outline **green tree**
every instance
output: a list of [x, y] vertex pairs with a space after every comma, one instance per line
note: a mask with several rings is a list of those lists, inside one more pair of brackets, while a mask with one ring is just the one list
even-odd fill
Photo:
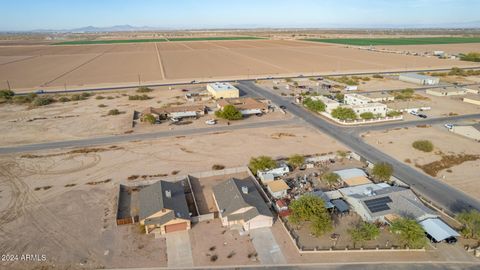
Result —
[[389, 181], [393, 173], [393, 168], [390, 164], [382, 162], [383, 163], [379, 163], [375, 164], [372, 170], [372, 175], [377, 179], [383, 181]]
[[343, 103], [344, 99], [344, 94], [340, 93], [338, 93], [335, 95], [335, 99], [339, 100], [338, 101]]
[[335, 109], [333, 109], [331, 114], [333, 117], [342, 120], [353, 120], [357, 119], [357, 116], [353, 109], [345, 107], [339, 107]]
[[293, 167], [296, 168], [297, 168], [303, 165], [305, 161], [305, 160], [304, 156], [297, 154], [290, 156], [288, 160], [288, 164]]
[[420, 151], [427, 152], [432, 152], [434, 148], [434, 146], [432, 142], [428, 140], [418, 140], [412, 143], [412, 147]]
[[480, 239], [480, 212], [479, 212], [475, 210], [471, 210], [469, 211], [465, 211], [461, 213], [457, 216], [458, 221], [462, 223], [463, 227], [461, 231], [462, 235], [466, 238], [469, 238]]
[[310, 98], [306, 98], [305, 100], [304, 98], [303, 105], [306, 107], [311, 111], [317, 112], [321, 112], [325, 111], [326, 106], [322, 101], [318, 100], [313, 100]]
[[253, 157], [250, 159], [249, 166], [250, 170], [256, 175], [258, 171], [263, 171], [275, 168], [277, 164], [276, 163], [271, 157], [265, 156], [260, 156], [258, 157]]
[[349, 234], [350, 234], [355, 246], [357, 242], [358, 243], [363, 243], [361, 242], [372, 240], [379, 236], [380, 232], [379, 228], [375, 225], [371, 223], [365, 222], [361, 222], [355, 226], [355, 228], [348, 230]]
[[224, 106], [223, 110], [218, 110], [215, 114], [217, 117], [229, 120], [239, 120], [243, 118], [243, 117], [240, 111], [232, 105], [229, 104], [229, 105]]
[[410, 248], [422, 248], [426, 246], [426, 241], [425, 232], [421, 225], [416, 222], [415, 220], [407, 218], [399, 218], [393, 221], [390, 228], [392, 232], [398, 234], [399, 238], [403, 245], [407, 246]]
[[368, 120], [375, 118], [375, 115], [371, 112], [365, 112], [361, 114], [360, 113], [360, 117], [363, 119]]
[[331, 187], [338, 183], [340, 179], [340, 176], [338, 174], [331, 172], [323, 175], [321, 179], [330, 187]]
[[332, 223], [330, 215], [328, 211], [325, 207], [323, 199], [319, 197], [310, 194], [306, 194], [295, 200], [291, 203], [289, 207], [291, 210], [291, 214], [288, 219], [294, 224], [305, 221], [310, 221], [312, 233], [316, 236], [320, 236], [327, 232], [332, 230]]
[[145, 114], [144, 116], [143, 114], [142, 121], [145, 122], [146, 122], [153, 125], [154, 124], [156, 123], [156, 117], [151, 114]]

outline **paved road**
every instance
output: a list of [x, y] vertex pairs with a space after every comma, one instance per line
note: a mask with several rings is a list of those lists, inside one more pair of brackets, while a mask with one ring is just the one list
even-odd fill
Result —
[[252, 239], [252, 243], [254, 246], [259, 258], [261, 263], [268, 265], [281, 264], [285, 264], [286, 260], [279, 246], [276, 241], [270, 228], [261, 228], [257, 229], [250, 230], [250, 235]]
[[76, 140], [51, 142], [34, 144], [5, 147], [0, 147], [0, 154], [8, 154], [52, 149], [72, 147], [84, 147], [133, 141], [155, 139], [167, 137], [184, 136], [209, 133], [229, 131], [234, 130], [268, 127], [298, 123], [299, 119], [291, 119], [287, 120], [281, 120], [263, 121], [244, 124], [237, 124], [229, 126], [212, 126], [203, 128], [189, 129], [185, 129], [168, 131], [134, 134], [130, 134], [92, 138]]
[[[251, 81], [263, 79], [275, 79], [298, 78], [320, 77], [335, 76], [351, 76], [355, 75], [362, 76], [360, 75], [383, 74], [385, 75], [390, 74], [395, 74], [409, 72], [431, 72], [448, 71], [452, 69], [448, 68], [439, 68], [437, 69], [432, 69], [402, 70], [382, 72], [359, 72], [322, 74], [318, 74], [305, 76], [301, 75], [295, 76], [286, 76], [282, 75], [270, 76], [255, 76]], [[139, 86], [135, 84], [131, 84], [127, 85], [110, 87], [99, 87], [76, 89], [69, 90], [61, 89], [54, 89], [40, 94], [54, 94], [65, 93], [84, 92], [107, 91], [113, 91], [131, 89], [137, 89]], [[193, 81], [187, 80], [178, 82], [170, 83], [163, 83], [147, 84], [149, 83], [142, 84], [142, 86], [149, 87], [172, 86], [184, 85], [189, 84], [193, 84]], [[225, 82], [232, 82], [237, 80], [235, 79], [218, 79], [214, 80], [195, 81], [194, 83], [202, 83]], [[472, 69], [480, 69], [480, 65], [479, 67], [461, 68], [467, 70]], [[30, 93], [26, 92], [24, 93], [20, 93], [17, 95], [26, 95]]]
[[300, 118], [321, 131], [339, 141], [357, 153], [373, 163], [382, 162], [389, 162], [394, 168], [394, 176], [400, 179], [411, 186], [416, 192], [431, 200], [437, 205], [454, 213], [473, 208], [480, 211], [480, 202], [462, 192], [451, 187], [446, 184], [441, 182], [414, 169], [364, 142], [360, 137], [349, 132], [345, 132], [345, 129], [329, 122], [292, 103], [288, 100], [273, 93], [257, 85], [250, 81], [242, 81], [238, 87], [244, 92], [253, 95], [259, 95], [271, 100], [275, 104], [285, 106], [287, 111]]
[[189, 233], [188, 231], [180, 231], [166, 234], [166, 244], [167, 250], [168, 268], [178, 268], [193, 267], [193, 259]]

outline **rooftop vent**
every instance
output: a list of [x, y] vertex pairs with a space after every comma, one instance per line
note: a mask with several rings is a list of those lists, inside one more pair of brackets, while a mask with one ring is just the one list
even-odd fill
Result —
[[167, 198], [171, 198], [171, 190], [165, 190], [165, 195]]
[[242, 186], [242, 188], [241, 188], [243, 193], [246, 194], [248, 194], [248, 187], [246, 186]]

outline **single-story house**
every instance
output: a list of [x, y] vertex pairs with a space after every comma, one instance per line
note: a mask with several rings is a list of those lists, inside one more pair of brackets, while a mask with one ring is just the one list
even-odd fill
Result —
[[463, 98], [463, 102], [464, 102], [476, 105], [480, 105], [480, 95], [478, 94], [468, 94], [464, 97]]
[[239, 90], [231, 84], [226, 82], [215, 82], [217, 83], [212, 83], [207, 85], [207, 91], [211, 94], [214, 99], [233, 98], [238, 98], [239, 96]]
[[423, 85], [435, 85], [439, 84], [440, 80], [438, 77], [423, 75], [416, 73], [404, 73], [399, 75], [399, 80], [401, 81], [413, 83]]
[[162, 119], [173, 118], [182, 119], [180, 118], [196, 117], [201, 116], [206, 114], [207, 108], [205, 105], [189, 105], [185, 106], [175, 106], [163, 108], [154, 108], [150, 107], [143, 111], [142, 116], [147, 114], [151, 114], [156, 117], [157, 120]]
[[246, 231], [257, 228], [270, 227], [273, 225], [273, 216], [268, 207], [250, 178], [241, 180], [239, 179], [231, 178], [213, 187], [213, 198], [219, 212], [219, 216], [224, 227], [242, 229]]
[[232, 105], [244, 115], [260, 114], [268, 112], [268, 105], [264, 103], [250, 97], [246, 97], [248, 98], [237, 98], [221, 99], [217, 101], [217, 106], [219, 109], [223, 109], [226, 105]]
[[369, 98], [371, 102], [381, 102], [394, 101], [395, 99], [395, 97], [394, 96], [389, 94], [386, 92], [370, 92], [372, 93], [368, 93], [362, 94], [366, 97]]
[[285, 182], [284, 180], [280, 179], [281, 180], [277, 180], [269, 182], [265, 185], [267, 185], [267, 189], [270, 194], [273, 198], [278, 199], [286, 197], [289, 187]]
[[373, 102], [372, 101], [371, 99], [363, 95], [357, 94], [345, 94], [344, 97], [344, 103], [348, 105], [361, 105], [369, 103]]
[[387, 113], [387, 106], [384, 104], [376, 102], [372, 103], [371, 103], [352, 105], [347, 105], [346, 107], [350, 108], [359, 116], [363, 113], [372, 113], [375, 115], [380, 115], [383, 117], [385, 117]]
[[333, 112], [332, 111], [340, 106], [340, 104], [338, 101], [322, 96], [312, 96], [311, 99], [315, 101], [322, 101], [325, 105], [326, 106], [325, 111], [329, 113]]
[[341, 180], [348, 186], [354, 186], [368, 184], [373, 183], [367, 178], [367, 174], [361, 169], [355, 168], [350, 168], [352, 169], [347, 169], [335, 171], [333, 172], [339, 175]]
[[452, 132], [463, 136], [469, 138], [473, 139], [477, 141], [480, 141], [480, 123], [476, 123], [478, 124], [470, 125], [455, 125], [449, 130]]
[[177, 182], [159, 181], [141, 189], [139, 193], [139, 221], [142, 226], [144, 226], [146, 234], [152, 233], [163, 234], [176, 231], [187, 230], [191, 228], [190, 214], [185, 195], [184, 190], [183, 182]]

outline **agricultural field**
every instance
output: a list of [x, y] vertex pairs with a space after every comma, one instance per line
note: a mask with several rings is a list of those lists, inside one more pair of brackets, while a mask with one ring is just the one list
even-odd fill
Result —
[[299, 41], [273, 40], [210, 40], [206, 41], [136, 43], [132, 44], [103, 44], [68, 46], [0, 46], [0, 89], [10, 87], [16, 91], [29, 91], [39, 89], [65, 89], [69, 90], [88, 87], [100, 87], [124, 85], [138, 85], [139, 81], [143, 83], [166, 83], [229, 79], [250, 78], [260, 76], [291, 76], [300, 74], [358, 72], [379, 72], [383, 71], [461, 67], [472, 67], [477, 63], [460, 61], [382, 53], [346, 48], [333, 44]]
[[480, 43], [480, 37], [423, 37], [421, 38], [346, 38], [324, 39], [306, 39], [307, 41], [322, 42], [329, 43], [350, 45], [361, 46], [367, 46], [390, 45], [417, 45], [440, 44], [447, 44], [470, 43]]
[[190, 41], [204, 41], [227, 40], [247, 40], [262, 39], [257, 37], [187, 37], [183, 38], [176, 38], [144, 39], [126, 39], [104, 40], [86, 40], [70, 41], [55, 43], [51, 45], [80, 45], [101, 44], [111, 44], [134, 43], [158, 42], [167, 42]]

